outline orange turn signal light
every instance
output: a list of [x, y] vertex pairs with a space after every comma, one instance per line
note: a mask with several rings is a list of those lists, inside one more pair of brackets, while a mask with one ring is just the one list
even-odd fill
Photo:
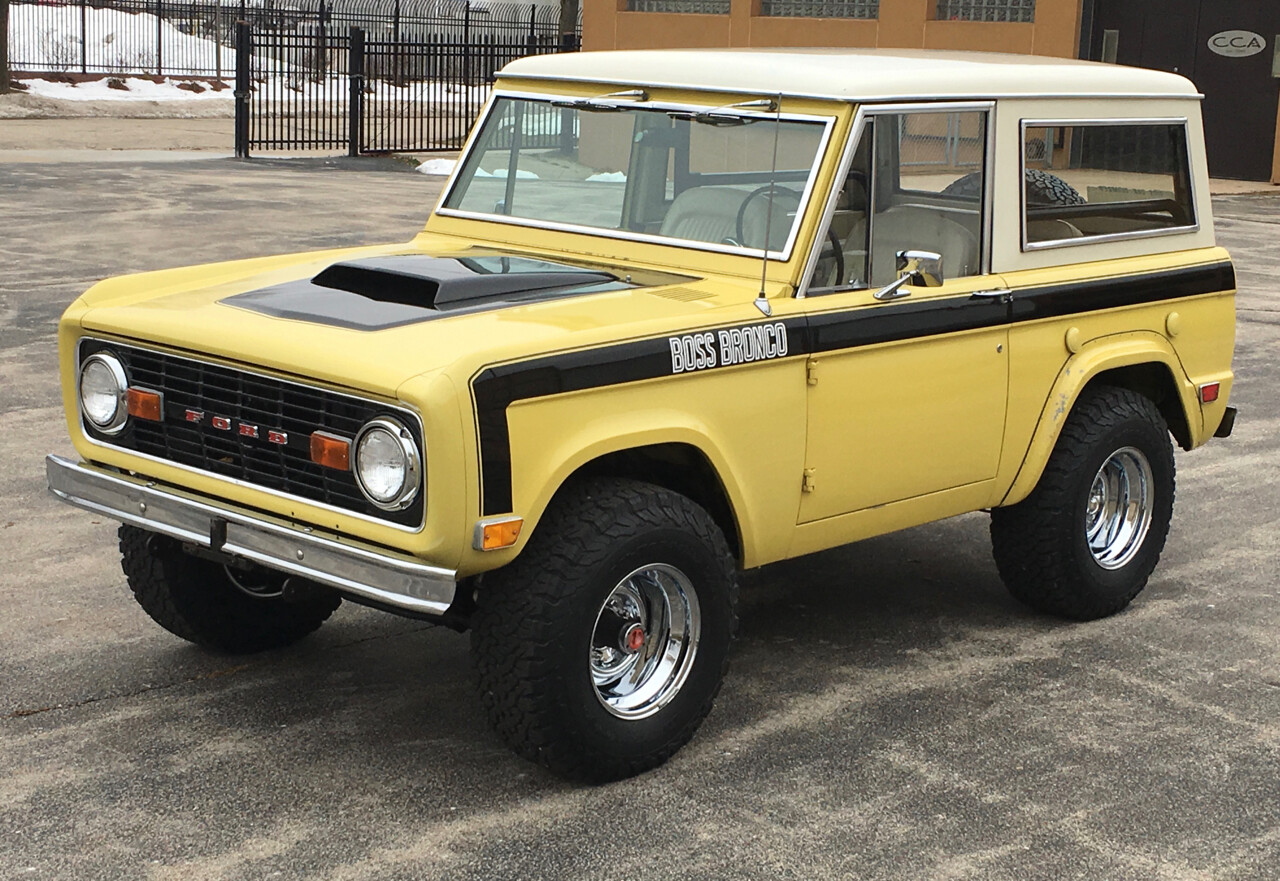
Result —
[[130, 416], [141, 419], [158, 422], [163, 420], [163, 400], [161, 394], [151, 391], [128, 387], [126, 395], [127, 412]]
[[350, 471], [350, 443], [348, 439], [318, 431], [310, 435], [310, 454], [312, 461], [324, 467], [342, 471]]
[[513, 546], [518, 539], [523, 525], [523, 518], [515, 517], [500, 521], [480, 524], [479, 534], [478, 549], [484, 551], [498, 550]]

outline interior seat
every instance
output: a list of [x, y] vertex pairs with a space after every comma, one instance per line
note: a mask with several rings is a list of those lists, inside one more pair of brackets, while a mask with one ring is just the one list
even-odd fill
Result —
[[[897, 277], [896, 252], [903, 250], [931, 251], [941, 255], [944, 278], [971, 276], [979, 272], [979, 252], [978, 239], [961, 224], [944, 216], [941, 212], [917, 206], [896, 206], [874, 216], [872, 220], [872, 286], [889, 284]], [[859, 245], [866, 240], [866, 220], [856, 225], [848, 243]], [[850, 253], [850, 257], [862, 254], [858, 251]]]
[[677, 195], [660, 226], [660, 235], [697, 241], [740, 245], [751, 248], [760, 248], [764, 246], [766, 217], [770, 230], [769, 240], [773, 249], [780, 249], [784, 244], [799, 205], [800, 196], [791, 189], [779, 186], [775, 188], [771, 214], [767, 192], [752, 197], [742, 217], [742, 241], [738, 241], [738, 219], [744, 203], [752, 191], [735, 187], [704, 186], [690, 188]]
[[1083, 233], [1080, 229], [1067, 221], [1059, 219], [1050, 219], [1046, 220], [1029, 220], [1027, 224], [1027, 236], [1029, 242], [1039, 242], [1063, 240], [1082, 237]]

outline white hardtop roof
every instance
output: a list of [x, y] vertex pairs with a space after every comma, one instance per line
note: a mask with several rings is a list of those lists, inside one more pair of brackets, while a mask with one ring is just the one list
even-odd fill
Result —
[[1196, 87], [1184, 77], [1161, 71], [1079, 60], [1012, 54], [921, 50], [819, 49], [730, 49], [595, 51], [531, 56], [508, 63], [500, 72], [503, 78], [543, 79], [660, 88], [665, 87], [761, 95], [778, 94], [864, 101], [1014, 97], [1199, 97]]

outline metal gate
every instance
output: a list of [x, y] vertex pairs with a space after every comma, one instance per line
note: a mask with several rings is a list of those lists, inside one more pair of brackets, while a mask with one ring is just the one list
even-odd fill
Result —
[[508, 62], [527, 55], [577, 50], [577, 38], [535, 32], [532, 17], [529, 32], [521, 37], [502, 34], [428, 34], [408, 39], [371, 39], [363, 28], [351, 28], [344, 34], [331, 34], [322, 26], [308, 32], [253, 29], [246, 23], [237, 24], [235, 155], [247, 158], [252, 150], [345, 150], [351, 155], [402, 152], [450, 151], [460, 149], [477, 113], [487, 99], [496, 72]]

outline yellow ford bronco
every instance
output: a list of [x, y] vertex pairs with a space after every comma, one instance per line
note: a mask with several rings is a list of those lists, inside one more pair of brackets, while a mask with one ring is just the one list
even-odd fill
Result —
[[222, 263], [104, 280], [71, 304], [60, 324], [60, 358], [68, 426], [81, 461], [48, 458], [49, 488], [64, 501], [119, 520], [124, 572], [142, 609], [177, 636], [228, 653], [284, 646], [315, 630], [344, 599], [469, 630], [481, 698], [497, 731], [515, 751], [573, 779], [613, 780], [659, 765], [689, 740], [710, 709], [726, 671], [740, 571], [966, 512], [990, 509], [995, 562], [1012, 595], [1035, 610], [1081, 620], [1118, 613], [1143, 589], [1165, 543], [1175, 495], [1173, 442], [1187, 451], [1230, 432], [1235, 275], [1227, 253], [1215, 245], [1199, 104], [1193, 85], [1177, 75], [1083, 62], [979, 54], [819, 50], [607, 52], [525, 58], [506, 66], [424, 231], [407, 243]]

